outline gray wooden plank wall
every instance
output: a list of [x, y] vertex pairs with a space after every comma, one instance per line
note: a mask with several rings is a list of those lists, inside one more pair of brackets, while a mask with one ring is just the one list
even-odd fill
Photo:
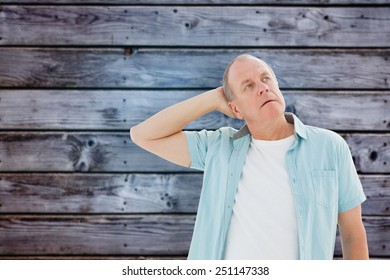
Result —
[[[201, 173], [175, 166], [141, 150], [130, 141], [128, 133], [130, 127], [165, 107], [219, 85], [226, 64], [237, 55], [246, 52], [264, 58], [274, 69], [287, 102], [287, 110], [295, 113], [307, 124], [328, 128], [340, 133], [348, 142], [368, 199], [362, 204], [371, 258], [390, 258], [390, 0], [254, 0], [250, 1], [188, 0], [139, 0], [135, 1], [113, 0], [2, 0], [0, 6], [0, 259], [97, 258], [109, 259], [169, 258], [185, 258], [188, 251], [202, 180]], [[211, 113], [185, 128], [190, 130], [213, 129], [227, 125], [238, 127], [242, 124], [217, 113]], [[335, 257], [340, 256], [341, 248], [337, 241]]]

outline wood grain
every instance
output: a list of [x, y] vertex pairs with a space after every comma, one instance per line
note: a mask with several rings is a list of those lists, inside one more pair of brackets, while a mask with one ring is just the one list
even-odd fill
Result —
[[[24, 174], [2, 173], [0, 177], [0, 213], [43, 213], [48, 214], [52, 213], [83, 214], [90, 213], [99, 214], [103, 213], [120, 214], [155, 213], [196, 213], [202, 184], [202, 174], [86, 174]], [[390, 215], [390, 175], [362, 175], [360, 176], [367, 199], [362, 206], [364, 215]]]
[[[122, 255], [186, 255], [189, 247], [194, 223], [194, 215], [166, 215], [144, 216], [135, 215], [121, 216], [22, 216], [2, 215], [0, 219], [0, 228], [2, 235], [0, 242], [0, 255], [64, 255], [107, 255], [111, 254]], [[386, 256], [390, 255], [389, 243], [390, 219], [381, 217], [367, 217], [363, 219], [369, 242], [370, 256]], [[339, 241], [337, 241], [335, 254], [341, 254]]]
[[0, 87], [26, 87], [33, 88], [37, 87], [64, 88], [150, 88], [210, 88], [220, 86], [224, 70], [229, 62], [239, 54], [248, 53], [262, 58], [272, 67], [276, 74], [281, 88], [320, 89], [388, 89], [390, 81], [388, 75], [390, 71], [390, 50], [385, 49], [237, 49], [153, 49], [101, 48], [97, 49], [85, 48], [0, 48]]
[[102, 171], [145, 172], [156, 170], [165, 171], [188, 171], [188, 169], [179, 167], [142, 150], [131, 142], [130, 138], [128, 133], [94, 133], [90, 134], [78, 133], [74, 134], [52, 133], [0, 133], [0, 170], [5, 171], [84, 171], [82, 172], [91, 171], [98, 172]]
[[58, 255], [108, 255], [112, 254], [119, 255], [183, 255], [187, 254], [191, 238], [194, 222], [194, 216], [180, 215], [167, 216], [163, 215], [144, 216], [138, 215], [104, 216], [6, 216], [0, 216], [0, 229], [1, 233], [0, 246], [0, 255], [24, 255], [28, 254], [41, 255], [51, 254]]
[[3, 6], [0, 18], [0, 32], [2, 36], [1, 45], [106, 45], [193, 46], [240, 46], [244, 47], [275, 46], [301, 46], [386, 47], [390, 46], [390, 32], [387, 27], [390, 22], [390, 8], [386, 7], [377, 8], [373, 7], [328, 8], [322, 7], [229, 7], [195, 6], [191, 7], [179, 6], [161, 7], [137, 6], [29, 6]]
[[[390, 88], [389, 80], [390, 66], [390, 8], [388, 0], [166, 0], [77, 0], [2, 0], [0, 6], [0, 259], [185, 259], [189, 248], [202, 181], [202, 173], [173, 165], [135, 146], [129, 138], [128, 129], [163, 108], [220, 85], [224, 69], [230, 60], [242, 53], [250, 53], [267, 61], [275, 71], [287, 104], [287, 111], [292, 111], [306, 124], [332, 129], [340, 132], [349, 144], [367, 199], [362, 205], [371, 258], [390, 258]], [[214, 112], [189, 125], [186, 130], [215, 129], [224, 126], [241, 127], [241, 123]], [[341, 256], [340, 242], [337, 238], [335, 257]]]
[[[164, 108], [194, 96], [203, 91], [153, 90], [148, 91], [142, 90], [126, 90], [120, 91], [116, 90], [23, 90], [0, 90], [0, 129], [18, 129], [41, 130], [51, 129], [60, 130], [123, 130], [128, 131], [130, 127], [139, 123]], [[211, 127], [216, 128], [227, 125], [236, 127], [240, 127], [243, 123], [235, 119], [229, 118], [218, 112], [213, 112], [196, 121], [186, 128], [199, 129], [203, 127]]]
[[366, 195], [367, 199], [362, 205], [363, 215], [381, 216], [382, 215], [390, 216], [390, 175], [360, 175], [360, 179], [362, 183], [364, 191]]
[[[129, 133], [42, 133], [20, 132], [0, 132], [0, 171], [6, 172], [19, 171], [40, 171], [53, 172], [57, 171], [68, 172], [80, 171], [101, 172], [175, 172], [180, 171], [191, 172], [192, 169], [177, 166], [149, 153], [134, 145], [129, 138]], [[390, 138], [389, 134], [348, 134], [344, 136], [350, 146], [357, 170], [364, 173], [390, 173]]]
[[[352, 150], [352, 154], [355, 164], [357, 170], [361, 171], [365, 170], [369, 170], [375, 173], [390, 173], [390, 135], [386, 134], [380, 134], [376, 135], [372, 134], [347, 134], [343, 136], [347, 142]], [[376, 144], [371, 143], [373, 139], [379, 140]]]
[[[203, 90], [79, 90], [0, 90], [0, 129], [57, 130], [123, 130], [128, 131], [129, 127], [134, 126], [164, 108], [201, 93]], [[389, 93], [380, 91], [306, 91], [284, 90], [283, 93], [286, 99], [287, 111], [294, 112], [305, 124], [336, 130], [362, 131], [363, 130], [390, 131], [390, 98]], [[217, 129], [224, 126], [242, 127], [243, 122], [229, 118], [218, 112], [213, 112], [197, 120], [186, 127], [186, 129]]]
[[120, 213], [195, 213], [197, 209], [202, 181], [202, 174], [0, 174], [0, 213]]

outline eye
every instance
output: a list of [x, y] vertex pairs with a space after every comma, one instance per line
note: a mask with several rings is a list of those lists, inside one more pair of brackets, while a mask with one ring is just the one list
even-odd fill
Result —
[[251, 89], [253, 86], [253, 84], [249, 84], [245, 86], [244, 90]]
[[266, 76], [262, 78], [262, 82], [268, 82], [270, 79], [270, 77]]

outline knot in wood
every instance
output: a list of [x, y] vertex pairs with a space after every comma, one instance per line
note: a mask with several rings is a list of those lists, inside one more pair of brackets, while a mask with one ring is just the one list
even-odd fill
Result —
[[70, 148], [68, 155], [69, 160], [73, 163], [74, 170], [81, 172], [86, 172], [94, 169], [107, 163], [107, 152], [97, 139], [88, 138], [84, 139], [79, 139], [83, 137], [70, 136], [67, 140], [67, 144], [71, 147]]
[[198, 25], [199, 21], [198, 19], [194, 19], [190, 21], [185, 23], [185, 27], [189, 29], [193, 29], [194, 28]]

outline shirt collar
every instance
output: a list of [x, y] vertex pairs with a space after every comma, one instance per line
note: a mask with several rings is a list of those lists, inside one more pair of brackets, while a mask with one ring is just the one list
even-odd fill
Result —
[[[296, 134], [305, 139], [307, 139], [307, 134], [305, 125], [299, 120], [297, 116], [292, 113], [285, 112], [287, 113], [284, 114], [288, 123], [294, 124], [295, 135]], [[247, 125], [245, 125], [239, 129], [234, 135], [233, 133], [233, 140], [236, 140], [250, 134], [250, 133], [249, 129]]]

